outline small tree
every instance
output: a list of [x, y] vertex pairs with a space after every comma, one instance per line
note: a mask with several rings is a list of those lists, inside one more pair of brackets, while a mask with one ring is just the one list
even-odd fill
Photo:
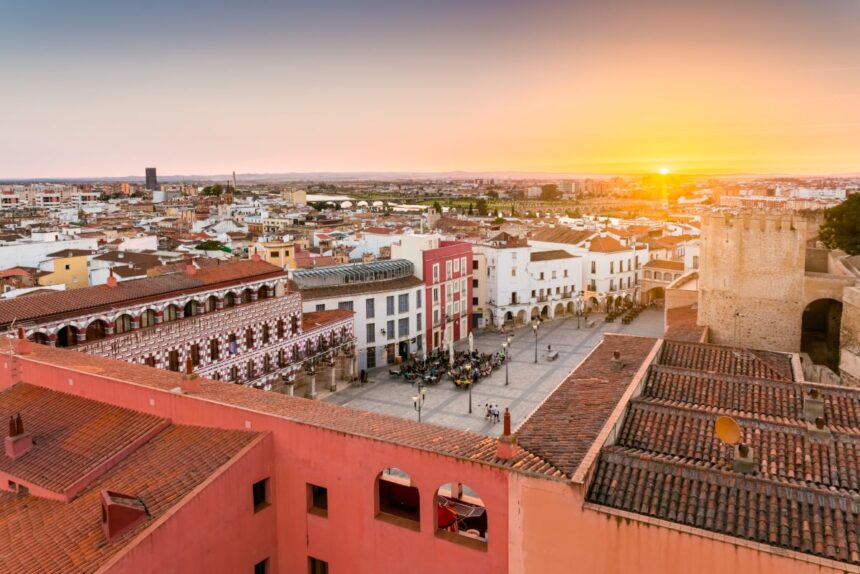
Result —
[[437, 200], [433, 202], [432, 206], [433, 210], [440, 214], [442, 213], [442, 207], [439, 201]]
[[541, 186], [541, 194], [540, 199], [543, 201], [553, 201], [557, 200], [561, 198], [561, 194], [558, 188], [558, 184], [546, 184]]
[[860, 194], [856, 193], [851, 195], [842, 203], [826, 211], [825, 220], [819, 231], [819, 238], [830, 249], [840, 249], [851, 255], [860, 255]]
[[468, 210], [467, 212], [469, 216], [472, 216], [474, 213], [473, 208], [473, 204], [470, 202], [468, 206]]
[[499, 194], [498, 191], [493, 190], [489, 190], [486, 195], [492, 199], [498, 200], [497, 199], [499, 198]]
[[478, 214], [483, 217], [488, 215], [489, 211], [487, 201], [482, 198], [477, 200], [477, 206]]

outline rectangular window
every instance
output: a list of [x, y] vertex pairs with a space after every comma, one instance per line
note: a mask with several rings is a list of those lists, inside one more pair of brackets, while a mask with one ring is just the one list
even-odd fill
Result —
[[517, 275], [517, 269], [514, 267], [512, 267], [511, 271], [511, 275], [512, 277], [516, 277]]
[[557, 277], [557, 273], [554, 269], [551, 274], [551, 278], [554, 279], [558, 278]]
[[567, 278], [568, 276], [568, 270], [566, 269], [564, 269], [563, 277]]
[[445, 280], [447, 280], [451, 278], [452, 274], [452, 261], [448, 260], [445, 265], [446, 275]]
[[402, 318], [398, 320], [398, 337], [404, 337], [408, 336], [408, 318]]
[[338, 309], [344, 310], [353, 311], [353, 301], [340, 301], [342, 302], [338, 302]]
[[267, 558], [257, 563], [254, 567], [254, 574], [268, 574], [269, 571], [268, 566], [269, 559]]
[[438, 325], [440, 320], [439, 312], [438, 308], [433, 311], [433, 321], [434, 325]]
[[419, 291], [416, 291], [416, 308], [420, 309], [421, 307], [422, 309], [422, 302], [423, 296], [422, 298], [423, 293], [420, 289]]
[[322, 304], [317, 304], [315, 308], [315, 309], [317, 312], [326, 310], [325, 309], [325, 305], [324, 303]]
[[609, 272], [610, 274], [614, 273], [614, 261], [610, 261], [610, 267]]
[[479, 263], [478, 261], [473, 259], [472, 263], [472, 267], [473, 271], [479, 269]]
[[477, 307], [479, 305], [478, 298], [473, 296], [472, 301], [473, 306]]
[[478, 288], [479, 284], [478, 283], [479, 280], [478, 279], [474, 279], [473, 278], [472, 283], [473, 288]]
[[366, 323], [366, 342], [371, 343], [375, 342], [375, 323]]
[[609, 289], [610, 292], [614, 292], [615, 290], [615, 285], [614, 280], [610, 280]]
[[591, 279], [590, 285], [589, 288], [590, 291], [595, 292], [596, 290], [596, 283], [594, 279]]
[[366, 300], [366, 318], [370, 319], [375, 317], [375, 301], [372, 297]]
[[387, 323], [386, 334], [387, 332], [387, 337], [390, 341], [391, 340], [395, 338], [395, 324], [394, 320], [389, 320]]
[[253, 503], [254, 512], [258, 512], [263, 509], [269, 506], [268, 496], [269, 484], [269, 479], [268, 478], [255, 482], [252, 487]]
[[308, 512], [317, 515], [327, 517], [328, 506], [327, 499], [327, 488], [312, 484], [307, 484], [308, 506]]
[[421, 331], [423, 327], [422, 322], [422, 313], [418, 313], [416, 316], [416, 330], [420, 332]]
[[432, 270], [433, 268], [432, 274], [434, 284], [435, 283], [439, 281], [439, 264], [434, 264]]
[[279, 251], [271, 251], [270, 253], [270, 257], [275, 258], [280, 257], [280, 255]]
[[532, 290], [531, 292], [531, 296], [532, 298], [536, 298], [536, 290]]
[[433, 300], [434, 304], [438, 304], [439, 302], [439, 289], [440, 288], [436, 287], [433, 290]]
[[461, 266], [462, 272], [465, 274], [467, 271], [466, 257], [461, 257]]
[[597, 262], [593, 261], [591, 263], [591, 272], [592, 274], [596, 273], [596, 263]]
[[403, 313], [409, 311], [409, 298], [408, 294], [399, 294], [398, 297], [398, 313]]
[[308, 570], [309, 574], [329, 574], [328, 562], [309, 556], [308, 559]]
[[460, 271], [460, 261], [459, 259], [455, 259], [453, 262], [453, 270], [456, 274], [457, 273]]
[[395, 311], [395, 301], [394, 296], [387, 296], [386, 301], [386, 305], [387, 315], [393, 315]]
[[544, 272], [540, 272], [539, 276], [539, 280], [544, 280]]

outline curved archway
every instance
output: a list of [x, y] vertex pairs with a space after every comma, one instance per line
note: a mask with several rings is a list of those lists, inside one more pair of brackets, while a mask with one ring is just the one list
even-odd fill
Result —
[[597, 297], [591, 297], [587, 300], [589, 301], [589, 305], [592, 311], [597, 311], [599, 308], [599, 301]]
[[87, 341], [92, 341], [104, 338], [106, 335], [106, 331], [107, 323], [100, 319], [96, 319], [89, 324], [86, 329], [86, 337]]
[[154, 310], [148, 309], [140, 314], [140, 324], [141, 328], [147, 327], [154, 326], [156, 322], [155, 319], [156, 314]]
[[217, 308], [218, 297], [214, 295], [210, 295], [205, 302], [205, 312], [209, 313], [215, 311]]
[[538, 318], [540, 315], [540, 308], [538, 307], [533, 307], [531, 310], [530, 317], [531, 319]]
[[802, 317], [801, 351], [807, 353], [815, 364], [825, 365], [838, 374], [839, 359], [841, 319], [843, 307], [842, 302], [832, 299], [826, 298], [813, 301], [804, 309]]
[[184, 317], [186, 318], [194, 316], [199, 314], [199, 303], [195, 300], [190, 300], [185, 304], [184, 309]]
[[257, 290], [257, 296], [258, 300], [266, 299], [268, 295], [268, 287], [264, 285]]
[[519, 310], [516, 316], [516, 325], [523, 325], [525, 324], [527, 319], [526, 312], [525, 310]]
[[550, 310], [550, 309], [548, 305], [544, 305], [541, 310], [540, 313], [540, 317], [541, 319], [545, 319], [549, 318]]
[[665, 292], [664, 288], [660, 287], [656, 287], [651, 289], [650, 289], [644, 293], [645, 302], [650, 303], [656, 301], [663, 300], [665, 297]]
[[575, 305], [573, 301], [571, 301], [567, 303], [566, 308], [566, 312], [567, 314], [571, 314], [575, 313]]
[[252, 294], [252, 290], [249, 288], [245, 288], [241, 293], [241, 303], [244, 304], [251, 302]]
[[178, 317], [178, 306], [175, 304], [169, 304], [165, 309], [163, 315], [163, 321], [168, 322], [176, 320]]
[[565, 312], [565, 308], [564, 304], [560, 303], [558, 303], [555, 308], [554, 313], [554, 317], [559, 317], [564, 316]]
[[232, 307], [236, 305], [236, 295], [232, 292], [227, 292], [224, 297], [224, 304], [225, 308], [228, 307]]
[[390, 467], [382, 470], [376, 477], [375, 483], [377, 507], [376, 511], [378, 515], [387, 515], [414, 522], [415, 528], [420, 524], [420, 494], [417, 488], [412, 483], [411, 476], [400, 468]]
[[57, 335], [56, 346], [61, 347], [71, 347], [77, 345], [77, 340], [78, 328], [72, 325], [68, 325], [58, 330]]
[[478, 494], [468, 486], [460, 483], [445, 483], [436, 492], [436, 529], [440, 534], [447, 533], [463, 536], [477, 540], [487, 541], [488, 525], [486, 507]]
[[36, 332], [28, 337], [32, 342], [45, 345], [49, 344], [49, 338], [47, 334], [43, 332]]
[[[132, 327], [131, 325], [132, 317], [128, 314], [122, 314], [115, 319], [114, 324], [115, 324], [114, 331], [115, 334], [119, 334], [131, 331]], [[89, 334], [89, 327], [88, 332]]]

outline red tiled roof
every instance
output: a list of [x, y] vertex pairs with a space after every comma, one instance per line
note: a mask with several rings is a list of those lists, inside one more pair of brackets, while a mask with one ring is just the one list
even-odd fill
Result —
[[[519, 428], [516, 433], [520, 445], [551, 463], [571, 478], [643, 362], [657, 343], [657, 339], [606, 334], [603, 341], [594, 350], [556, 389], [544, 402]], [[614, 351], [620, 351], [623, 368], [617, 369], [611, 362]]]
[[589, 251], [594, 252], [614, 252], [631, 250], [631, 248], [622, 244], [616, 239], [607, 235], [606, 237], [596, 237], [592, 239], [589, 247]]
[[[35, 573], [50, 572], [55, 574], [93, 572], [171, 509], [181, 503], [191, 492], [254, 440], [262, 436], [256, 433], [184, 426], [171, 426], [142, 446], [95, 482], [76, 498], [68, 503], [0, 491], [0, 572]], [[148, 520], [109, 543], [102, 534], [100, 494], [102, 488], [140, 497], [146, 505]]]
[[[542, 457], [524, 448], [510, 460], [497, 459], [497, 438], [372, 412], [361, 411], [328, 403], [274, 393], [262, 392], [242, 386], [203, 379], [200, 391], [188, 396], [232, 405], [292, 420], [299, 423], [400, 445], [546, 477], [562, 478], [562, 472]], [[17, 357], [18, 362], [36, 361], [85, 372], [97, 372], [101, 375], [166, 391], [179, 386], [182, 380], [181, 374], [58, 348], [34, 344], [30, 354]], [[9, 340], [0, 339], [0, 353], [9, 353]], [[339, 310], [321, 312], [333, 316], [351, 312]]]
[[691, 305], [683, 307], [674, 308], [666, 310], [666, 326], [664, 337], [666, 339], [691, 342], [702, 342], [707, 329], [706, 327], [697, 325], [698, 313], [697, 308]]
[[[860, 565], [860, 389], [792, 382], [789, 355], [666, 341], [660, 358], [651, 366], [641, 394], [631, 402], [614, 444], [602, 449], [587, 496], [591, 502], [786, 549]], [[727, 459], [727, 448], [714, 435], [714, 421], [722, 415], [734, 417], [741, 427], [742, 441], [752, 446], [755, 474], [736, 473]], [[824, 404], [824, 417], [831, 436], [824, 437], [810, 435], [803, 416], [804, 394], [813, 387], [820, 391]]]
[[1, 270], [0, 271], [0, 278], [20, 276], [33, 276], [33, 270], [24, 269], [19, 267]]
[[581, 243], [590, 237], [596, 234], [596, 232], [586, 230], [582, 231], [578, 231], [565, 227], [557, 227], [555, 228], [545, 228], [535, 232], [530, 235], [530, 239], [541, 242], [556, 243], [561, 243], [573, 245]]
[[137, 300], [166, 295], [173, 292], [188, 292], [243, 280], [254, 280], [286, 274], [278, 267], [262, 261], [258, 262], [248, 260], [200, 269], [192, 276], [180, 273], [127, 281], [123, 281], [113, 288], [103, 285], [66, 291], [58, 291], [32, 296], [22, 300], [0, 301], [0, 326], [7, 325], [14, 320], [25, 321], [45, 318], [74, 312], [81, 313], [95, 309], [113, 306], [119, 304], [130, 304]]
[[551, 251], [531, 252], [530, 259], [531, 262], [537, 262], [555, 260], [576, 258], [577, 257], [563, 250], [549, 250]]

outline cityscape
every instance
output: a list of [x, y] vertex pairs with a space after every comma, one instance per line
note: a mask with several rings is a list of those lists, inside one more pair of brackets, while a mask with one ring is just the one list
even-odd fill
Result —
[[0, 572], [221, 573], [627, 573], [860, 573], [860, 66], [860, 4], [848, 1], [719, 3], [552, 2], [392, 3], [155, 2], [133, 7], [87, 0], [75, 8], [58, 2], [0, 5], [0, 67], [8, 81], [0, 105], [0, 414], [8, 424], [0, 466]]

